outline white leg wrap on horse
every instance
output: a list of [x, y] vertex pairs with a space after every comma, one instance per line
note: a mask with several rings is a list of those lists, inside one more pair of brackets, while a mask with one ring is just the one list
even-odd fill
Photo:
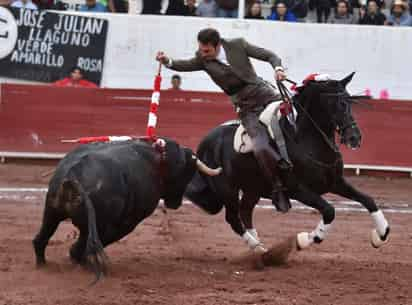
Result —
[[329, 229], [330, 229], [331, 225], [332, 224], [324, 224], [323, 220], [321, 220], [315, 230], [310, 233], [310, 236], [313, 240], [316, 236], [317, 237], [321, 240], [324, 240]]
[[371, 215], [375, 223], [376, 229], [380, 236], [384, 236], [388, 227], [388, 223], [384, 216], [382, 211], [380, 210], [377, 211], [372, 213], [371, 214]]
[[247, 231], [243, 234], [242, 238], [246, 241], [246, 242], [251, 249], [255, 249], [260, 243], [260, 241], [255, 238], [252, 234]]
[[297, 245], [300, 250], [308, 247], [314, 242], [313, 239], [314, 238], [311, 238], [309, 233], [307, 232], [302, 232], [297, 234]]
[[257, 230], [253, 228], [254, 229], [247, 229], [246, 231], [250, 233], [256, 240], [259, 240]]

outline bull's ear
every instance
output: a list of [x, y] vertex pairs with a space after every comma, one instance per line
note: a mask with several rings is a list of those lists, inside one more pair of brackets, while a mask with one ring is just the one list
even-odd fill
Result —
[[345, 87], [350, 83], [352, 79], [355, 74], [355, 72], [353, 72], [341, 80], [339, 82], [343, 85], [341, 86]]

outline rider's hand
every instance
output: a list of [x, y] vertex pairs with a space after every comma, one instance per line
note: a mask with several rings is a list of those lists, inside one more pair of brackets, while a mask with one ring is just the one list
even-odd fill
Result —
[[281, 81], [285, 80], [287, 76], [286, 75], [285, 71], [282, 69], [277, 69], [275, 72], [275, 78], [277, 81]]
[[156, 60], [163, 64], [168, 64], [170, 59], [167, 56], [164, 52], [160, 51], [159, 51], [156, 56]]

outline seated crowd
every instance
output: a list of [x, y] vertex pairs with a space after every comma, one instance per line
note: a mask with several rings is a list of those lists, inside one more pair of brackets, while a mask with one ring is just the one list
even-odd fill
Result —
[[[386, 14], [381, 10], [385, 8], [385, 0], [259, 0], [246, 0], [246, 7], [245, 18], [252, 19], [270, 20], [290, 22], [305, 22], [316, 21], [320, 23], [347, 24], [404, 26], [412, 26], [412, 0], [392, 0], [390, 7], [386, 7]], [[238, 16], [238, 0], [168, 0], [167, 8], [163, 13], [167, 15], [234, 18]], [[85, 4], [78, 7], [78, 11], [95, 12], [115, 12], [124, 13], [128, 12], [128, 0], [85, 0]], [[62, 0], [22, 0], [0, 0], [0, 5], [31, 9], [50, 9], [65, 10], [66, 6]], [[163, 0], [142, 0], [141, 14], [161, 14]], [[266, 17], [262, 13], [262, 1], [266, 3], [272, 2], [271, 12]], [[314, 17], [309, 19], [310, 11]]]

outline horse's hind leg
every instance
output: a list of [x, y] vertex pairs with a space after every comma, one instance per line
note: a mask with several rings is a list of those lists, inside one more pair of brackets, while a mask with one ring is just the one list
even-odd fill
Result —
[[253, 235], [246, 230], [240, 216], [239, 198], [238, 198], [237, 194], [231, 197], [224, 200], [225, 204], [225, 217], [226, 221], [230, 224], [233, 231], [242, 237], [242, 239], [246, 242], [250, 249], [255, 249], [260, 243]]
[[331, 205], [319, 195], [309, 190], [305, 187], [301, 185], [293, 193], [293, 198], [299, 201], [308, 206], [312, 207], [320, 212], [322, 216], [321, 220], [315, 229], [311, 233], [306, 232], [302, 232], [298, 234], [297, 239], [297, 244], [299, 249], [305, 248], [309, 246], [313, 243], [318, 243], [322, 242], [325, 238], [327, 233], [328, 232], [335, 217], [335, 208]]
[[376, 229], [372, 230], [371, 238], [371, 242], [374, 247], [377, 248], [381, 246], [387, 242], [390, 229], [389, 225], [383, 213], [377, 206], [373, 198], [361, 192], [348, 183], [345, 178], [342, 177], [338, 182], [332, 192], [339, 195], [344, 197], [361, 203], [369, 212], [374, 220]]
[[256, 230], [253, 225], [253, 211], [260, 198], [261, 197], [253, 192], [251, 192], [245, 191], [242, 196], [241, 200], [240, 201], [240, 217], [243, 224], [247, 232], [249, 232], [255, 239], [259, 241], [258, 235]]

